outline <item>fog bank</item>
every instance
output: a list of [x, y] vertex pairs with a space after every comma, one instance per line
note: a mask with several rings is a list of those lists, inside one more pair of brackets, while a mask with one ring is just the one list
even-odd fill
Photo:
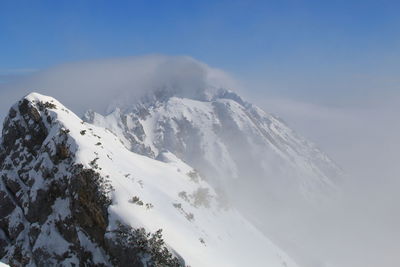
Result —
[[2, 118], [12, 104], [23, 96], [33, 91], [54, 97], [80, 115], [88, 109], [92, 109], [101, 113], [106, 113], [116, 105], [133, 103], [147, 92], [164, 88], [174, 89], [179, 94], [183, 96], [192, 97], [197, 94], [199, 90], [211, 86], [215, 87], [238, 88], [236, 81], [223, 71], [209, 66], [190, 57], [182, 56], [149, 55], [140, 57], [117, 58], [64, 64], [30, 74], [19, 78], [13, 78], [12, 82], [0, 84], [0, 117]]
[[[316, 209], [294, 210], [280, 218], [265, 218], [265, 222], [275, 220], [274, 230], [283, 232], [289, 229], [293, 242], [289, 244], [287, 239], [281, 242], [306, 266], [313, 267], [335, 266], [340, 267], [385, 267], [400, 266], [399, 246], [400, 234], [400, 183], [399, 179], [400, 167], [398, 163], [400, 147], [400, 126], [398, 116], [400, 109], [395, 103], [400, 103], [400, 95], [392, 95], [388, 100], [362, 106], [332, 107], [301, 102], [295, 99], [284, 99], [270, 98], [267, 87], [265, 93], [255, 95], [251, 88], [241, 89], [254, 102], [269, 112], [275, 113], [301, 134], [316, 143], [342, 167], [345, 175], [339, 182], [341, 193], [337, 199]], [[156, 55], [141, 57], [127, 58], [71, 63], [40, 71], [18, 79], [14, 78], [12, 82], [0, 84], [0, 120], [4, 117], [10, 106], [24, 95], [32, 91], [53, 96], [79, 115], [90, 108], [104, 114], [114, 106], [120, 104], [133, 103], [140, 97], [151, 90], [155, 90], [166, 87], [178, 90], [181, 95], [190, 97], [197, 93], [198, 89], [211, 86], [237, 89], [238, 83], [228, 74], [189, 57], [172, 57]], [[263, 210], [263, 206], [254, 209]]]
[[296, 215], [300, 222], [295, 231], [301, 239], [302, 249], [307, 250], [306, 254], [316, 253], [325, 263], [315, 260], [314, 267], [325, 266], [326, 261], [332, 264], [326, 266], [352, 267], [373, 267], [378, 266], [387, 267], [400, 265], [399, 246], [400, 232], [400, 181], [399, 177], [400, 167], [398, 163], [400, 147], [400, 126], [398, 116], [400, 109], [395, 103], [400, 103], [400, 95], [393, 94], [386, 102], [381, 100], [361, 106], [353, 107], [337, 107], [312, 104], [290, 99], [274, 99], [257, 97], [259, 104], [264, 107], [272, 110], [283, 117], [285, 121], [299, 132], [315, 142], [336, 161], [346, 174], [340, 182], [341, 192], [340, 198], [326, 206], [321, 206], [319, 210], [315, 210], [310, 213], [304, 211]]

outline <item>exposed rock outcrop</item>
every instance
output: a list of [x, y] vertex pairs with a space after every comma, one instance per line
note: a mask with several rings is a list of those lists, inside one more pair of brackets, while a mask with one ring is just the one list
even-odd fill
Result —
[[[12, 266], [164, 266], [163, 263], [174, 263], [167, 266], [184, 266], [184, 261], [172, 254], [161, 244], [151, 243], [153, 236], [148, 232], [139, 236], [130, 226], [120, 224], [109, 233], [109, 214], [108, 209], [111, 203], [112, 186], [97, 172], [78, 163], [75, 159], [76, 145], [74, 139], [69, 136], [69, 132], [50, 110], [59, 108], [54, 102], [37, 102], [24, 98], [12, 107], [4, 123], [0, 148], [0, 258]], [[145, 243], [146, 247], [140, 247], [136, 241], [146, 242], [148, 237], [150, 243]], [[158, 235], [158, 243], [163, 238]], [[161, 250], [163, 254], [153, 253]], [[117, 230], [119, 235], [114, 234]]]

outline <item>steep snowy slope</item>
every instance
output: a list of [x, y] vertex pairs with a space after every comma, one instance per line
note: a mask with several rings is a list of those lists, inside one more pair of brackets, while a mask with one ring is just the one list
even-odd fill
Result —
[[[212, 187], [201, 178], [198, 173], [171, 153], [163, 151], [150, 143], [151, 151], [156, 151], [158, 160], [133, 153], [125, 148], [116, 135], [106, 129], [85, 123], [53, 98], [32, 93], [13, 106], [4, 124], [0, 148], [0, 260], [12, 265], [45, 266], [63, 265], [148, 266], [258, 266], [297, 266], [292, 260], [258, 231], [235, 210], [224, 206]], [[143, 144], [148, 142], [144, 137]]]
[[159, 91], [138, 104], [116, 108], [113, 112], [106, 116], [90, 111], [85, 114], [85, 120], [113, 131], [130, 150], [155, 158], [161, 151], [168, 150], [198, 170], [210, 183], [218, 188], [233, 188], [234, 195], [249, 192], [253, 194], [267, 195], [273, 198], [282, 197], [282, 192], [292, 196], [298, 194], [309, 199], [321, 197], [335, 188], [334, 180], [340, 171], [331, 160], [314, 145], [298, 135], [276, 117], [243, 100], [236, 94], [230, 91], [221, 89], [215, 93], [204, 93], [191, 99], [169, 91]]

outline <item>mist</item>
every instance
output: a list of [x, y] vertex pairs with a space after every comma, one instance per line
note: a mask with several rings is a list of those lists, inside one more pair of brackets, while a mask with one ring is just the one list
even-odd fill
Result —
[[14, 76], [11, 82], [0, 83], [0, 114], [1, 120], [7, 112], [9, 107], [23, 96], [33, 91], [54, 97], [64, 103], [80, 116], [89, 109], [102, 113], [107, 113], [117, 106], [134, 103], [149, 92], [161, 89], [171, 89], [176, 94], [188, 97], [196, 97], [200, 90], [212, 83], [215, 87], [234, 88], [237, 84], [235, 80], [223, 71], [209, 66], [190, 57], [184, 56], [155, 55], [121, 58], [114, 58], [99, 60], [67, 63], [19, 77], [19, 79]]
[[400, 99], [399, 95], [393, 94], [384, 101], [379, 100], [358, 105], [341, 107], [304, 102], [299, 100], [278, 98], [263, 98], [258, 95], [255, 99], [264, 99], [264, 101], [257, 101], [259, 105], [276, 113], [301, 134], [314, 142], [336, 161], [343, 170], [344, 174], [339, 181], [340, 187], [340, 194], [336, 200], [318, 207], [312, 210], [302, 210], [292, 217], [298, 220], [295, 226], [291, 225], [282, 228], [282, 231], [294, 226], [293, 235], [301, 241], [301, 248], [293, 249], [308, 255], [316, 252], [314, 260], [302, 258], [306, 266], [363, 266], [367, 267], [382, 266], [400, 266], [399, 243], [400, 233], [399, 229], [400, 217], [399, 208], [400, 198], [398, 193], [400, 186], [399, 175], [400, 167], [397, 163], [398, 159], [400, 128], [398, 121], [399, 108], [396, 104]]
[[[321, 104], [306, 103], [299, 100], [273, 97], [268, 94], [268, 88], [262, 93], [256, 93], [250, 88], [245, 88], [230, 74], [189, 57], [172, 57], [160, 55], [151, 55], [142, 57], [111, 59], [64, 64], [19, 78], [13, 78], [11, 82], [0, 84], [0, 118], [3, 119], [10, 106], [24, 95], [32, 91], [53, 96], [80, 116], [88, 109], [93, 109], [103, 114], [110, 112], [116, 105], [133, 103], [150, 91], [162, 88], [173, 88], [181, 96], [196, 97], [200, 88], [209, 87], [216, 89], [223, 87], [244, 92], [252, 102], [270, 112], [275, 113], [301, 134], [319, 145], [343, 170], [344, 175], [337, 181], [341, 192], [332, 200], [312, 208], [296, 207], [277, 218], [265, 218], [265, 222], [271, 221], [269, 225], [265, 227], [279, 232], [273, 238], [297, 260], [301, 266], [318, 267], [336, 266], [341, 267], [385, 267], [400, 266], [400, 235], [399, 180], [400, 166], [398, 162], [400, 147], [399, 107], [395, 106], [393, 99], [400, 99], [400, 95], [391, 95], [388, 100], [361, 106], [334, 107]], [[255, 210], [264, 210], [262, 205]], [[241, 198], [251, 198], [245, 195]]]

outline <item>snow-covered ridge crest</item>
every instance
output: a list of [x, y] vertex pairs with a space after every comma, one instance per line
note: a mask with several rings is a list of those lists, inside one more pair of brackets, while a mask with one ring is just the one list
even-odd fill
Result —
[[[221, 88], [214, 90], [203, 89], [207, 97], [201, 98], [176, 95], [161, 90], [159, 94], [138, 103], [116, 108], [106, 116], [90, 111], [85, 114], [84, 120], [111, 130], [119, 137], [127, 148], [135, 152], [155, 158], [160, 151], [169, 150], [196, 169], [214, 186], [226, 188], [234, 184], [234, 188], [244, 189], [248, 191], [268, 189], [271, 195], [281, 195], [282, 190], [292, 195], [298, 194], [308, 199], [318, 199], [335, 190], [335, 178], [340, 175], [340, 170], [331, 159], [317, 148], [317, 146], [298, 135], [279, 118], [244, 100], [233, 91]], [[243, 192], [235, 191], [234, 196]], [[249, 188], [254, 184], [258, 188]]]
[[276, 266], [297, 266], [292, 260], [256, 229], [234, 209], [225, 207], [212, 187], [190, 166], [168, 151], [159, 151], [157, 160], [130, 152], [117, 136], [107, 129], [86, 123], [52, 97], [31, 93], [11, 108], [4, 125], [0, 148], [0, 260], [10, 264], [34, 266], [84, 264], [88, 265], [123, 266], [128, 262], [134, 266], [257, 266], [261, 265]]

